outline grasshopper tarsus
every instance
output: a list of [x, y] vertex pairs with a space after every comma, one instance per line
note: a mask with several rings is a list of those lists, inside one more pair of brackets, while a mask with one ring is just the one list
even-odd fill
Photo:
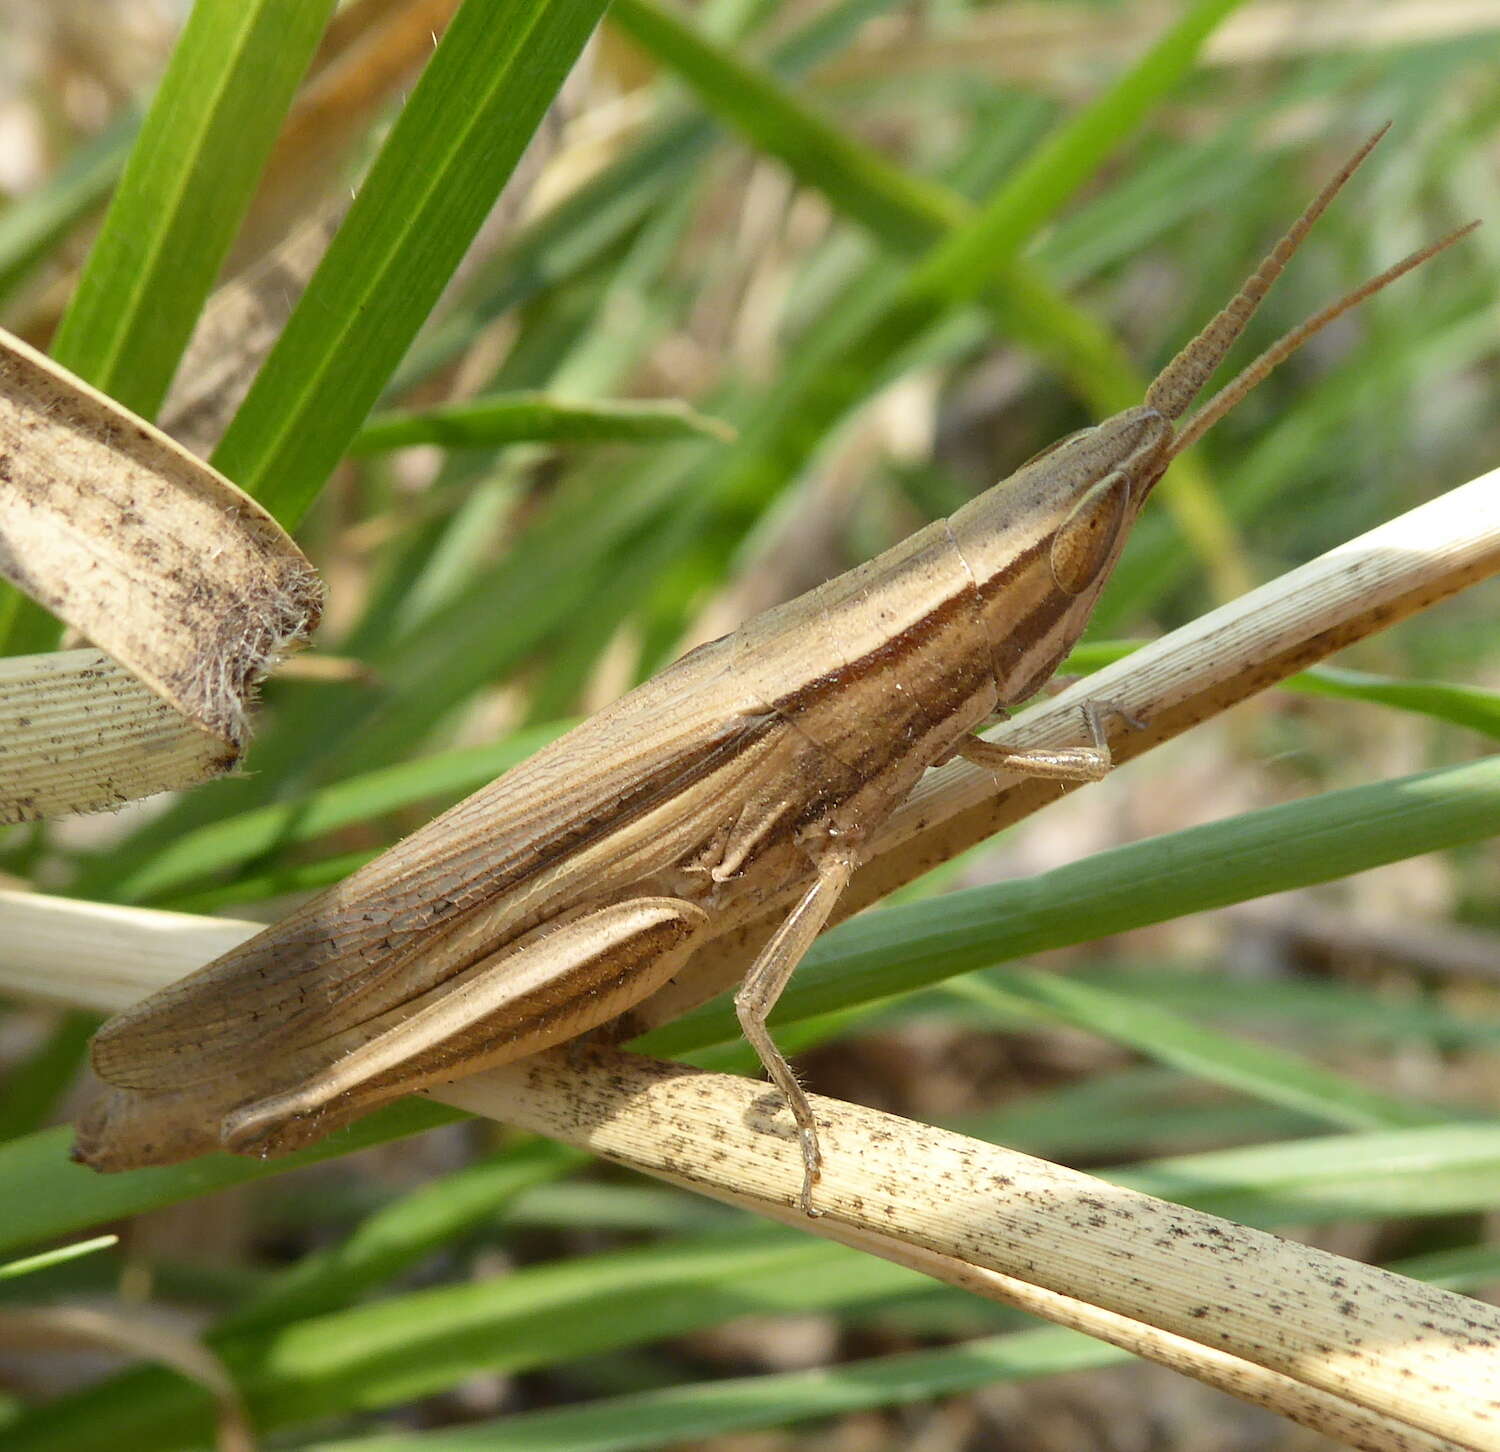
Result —
[[798, 1199], [799, 1208], [807, 1218], [820, 1218], [825, 1212], [813, 1204], [813, 1189], [821, 1178], [821, 1152], [819, 1148], [815, 1130], [809, 1134], [801, 1133], [801, 1142], [804, 1161], [804, 1173]]
[[1067, 747], [1017, 747], [975, 736], [966, 736], [953, 749], [955, 754], [986, 770], [1061, 780], [1087, 782], [1102, 780], [1114, 767], [1113, 754], [1102, 722], [1107, 715], [1117, 715], [1133, 728], [1141, 729], [1145, 724], [1117, 702], [1089, 700], [1080, 707], [1091, 742], [1089, 746]]
[[1015, 747], [978, 737], [967, 737], [956, 747], [956, 754], [982, 769], [993, 772], [1007, 772], [1047, 779], [1083, 782], [1101, 781], [1112, 770], [1113, 762], [1109, 751], [1095, 746], [1061, 747]]

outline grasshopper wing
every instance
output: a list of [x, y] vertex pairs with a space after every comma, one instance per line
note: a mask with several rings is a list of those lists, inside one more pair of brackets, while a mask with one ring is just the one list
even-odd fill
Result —
[[341, 1035], [400, 1010], [509, 942], [556, 915], [630, 894], [629, 880], [600, 881], [601, 846], [695, 782], [705, 783], [730, 767], [746, 741], [771, 725], [763, 711], [722, 684], [727, 655], [719, 642], [700, 649], [459, 804], [335, 887], [209, 965], [115, 1017], [95, 1037], [92, 1054], [95, 1071], [107, 1083], [133, 1090], [168, 1093], [205, 1085], [224, 1075], [255, 1077], [290, 1057], [319, 1053]]
[[173, 1162], [219, 1148], [259, 1155], [287, 1153], [317, 1140], [384, 1101], [540, 1050], [599, 1026], [660, 986], [685, 960], [710, 918], [693, 904], [669, 898], [641, 898], [582, 912], [535, 930], [426, 993], [405, 1009], [344, 1032], [311, 1051], [285, 1053], [253, 1074], [229, 1073], [197, 1087], [154, 1093], [109, 1086], [94, 1098], [80, 1121], [75, 1157], [103, 1171]]

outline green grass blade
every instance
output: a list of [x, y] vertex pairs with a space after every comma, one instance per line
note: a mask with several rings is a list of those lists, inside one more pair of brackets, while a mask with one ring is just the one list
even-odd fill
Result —
[[961, 301], [991, 275], [997, 258], [1009, 256], [1087, 180], [1101, 162], [1193, 68], [1202, 44], [1242, 0], [1196, 0], [1148, 52], [1099, 97], [1048, 140], [981, 210], [974, 223], [944, 242], [915, 273], [899, 308], [903, 314], [925, 304]]
[[710, 573], [723, 566], [766, 510], [792, 484], [850, 410], [898, 373], [914, 348], [981, 294], [1031, 235], [1100, 165], [1189, 70], [1204, 39], [1235, 6], [1238, 0], [1198, 0], [1146, 55], [1032, 153], [960, 227], [954, 228], [903, 275], [880, 266], [850, 283], [819, 325], [808, 329], [783, 373], [751, 417], [742, 421], [740, 442], [684, 479], [671, 508], [701, 515], [698, 549]]
[[487, 397], [419, 412], [387, 413], [373, 416], [355, 438], [349, 452], [362, 456], [416, 444], [435, 444], [450, 448], [491, 448], [523, 442], [572, 443], [647, 442], [698, 437], [732, 440], [735, 430], [721, 420], [704, 415], [680, 400], [623, 400], [592, 402], [561, 399], [541, 393], [529, 392]]
[[1032, 1094], [943, 1126], [1014, 1149], [1070, 1164], [1097, 1164], [1120, 1158], [1128, 1147], [1161, 1145], [1179, 1154], [1240, 1144], [1293, 1138], [1326, 1129], [1313, 1118], [1219, 1091], [1176, 1072], [1152, 1065], [1107, 1072]]
[[62, 633], [62, 625], [39, 604], [5, 581], [0, 579], [0, 655], [19, 655], [44, 652], [56, 648]]
[[[450, 1386], [477, 1372], [512, 1373], [652, 1341], [749, 1313], [772, 1314], [869, 1305], [926, 1285], [915, 1273], [785, 1229], [736, 1230], [518, 1271], [508, 1277], [408, 1293], [259, 1333], [214, 1337], [265, 1430], [308, 1418], [388, 1405]], [[1343, 1136], [1164, 1159], [1107, 1178], [1251, 1224], [1318, 1223], [1350, 1216], [1457, 1214], [1487, 1209], [1500, 1189], [1500, 1127], [1478, 1125]], [[210, 1415], [204, 1393], [169, 1374], [155, 1369], [131, 1372], [30, 1414], [8, 1428], [7, 1452], [110, 1452], [123, 1445], [150, 1446], [157, 1452], [198, 1444]]]
[[107, 1234], [6, 1263], [0, 1265], [0, 1280], [14, 1279], [112, 1247], [118, 1243], [119, 1237], [113, 1234]]
[[1189, 72], [1204, 41], [1242, 0], [1196, 0], [1174, 26], [1134, 65], [1039, 148], [978, 211], [969, 223], [948, 236], [924, 258], [904, 284], [899, 296], [870, 331], [871, 341], [879, 344], [878, 359], [890, 359], [922, 333], [938, 315], [971, 298], [994, 275], [997, 264], [1015, 255], [1023, 243], [1051, 216]]
[[[660, 1247], [613, 1253], [519, 1271], [508, 1276], [412, 1293], [306, 1320], [265, 1335], [223, 1338], [216, 1347], [234, 1372], [260, 1431], [348, 1410], [386, 1406], [451, 1386], [468, 1376], [537, 1368], [680, 1334], [747, 1313], [774, 1314], [864, 1304], [922, 1285], [917, 1273], [777, 1228], [747, 1230]], [[122, 1446], [148, 1446], [157, 1452], [198, 1445], [211, 1424], [209, 1400], [200, 1389], [156, 1370], [128, 1374], [39, 1411], [7, 1428], [7, 1451], [112, 1452]]]
[[1320, 666], [1298, 674], [1285, 683], [1285, 688], [1304, 694], [1369, 702], [1430, 716], [1474, 731], [1500, 741], [1500, 692], [1445, 682], [1424, 680], [1405, 680], [1332, 666]]
[[[487, 1425], [413, 1433], [395, 1433], [314, 1443], [306, 1452], [546, 1452], [624, 1452], [723, 1436], [730, 1433], [954, 1396], [969, 1390], [1130, 1362], [1130, 1353], [1062, 1328], [1052, 1327], [977, 1339], [962, 1345], [890, 1355], [823, 1368], [671, 1387], [603, 1399], [586, 1405], [524, 1413]], [[1492, 1247], [1466, 1247], [1400, 1264], [1392, 1269], [1455, 1290], [1477, 1289], [1500, 1270], [1500, 1251]]]
[[1269, 1103], [1293, 1109], [1333, 1124], [1352, 1129], [1404, 1128], [1450, 1122], [1454, 1114], [1379, 1092], [1323, 1069], [1288, 1051], [1208, 1028], [1130, 993], [1081, 982], [1065, 974], [1009, 970], [950, 984], [948, 991], [981, 1006], [1004, 1005], [1013, 1000], [1042, 1011], [1043, 1020], [1071, 1026], [1130, 1047], [1154, 1060]]
[[9, 1066], [5, 1078], [5, 1091], [0, 1103], [0, 1141], [12, 1139], [49, 1122], [53, 1106], [74, 1080], [87, 1043], [99, 1022], [95, 1015], [79, 1011], [69, 1011], [64, 1013], [40, 1045], [26, 1058]]
[[541, 1184], [527, 1190], [501, 1210], [497, 1220], [508, 1228], [597, 1231], [646, 1235], [711, 1233], [741, 1222], [737, 1210], [669, 1185], [631, 1184], [610, 1180], [573, 1179]]
[[489, 1424], [421, 1433], [396, 1433], [312, 1443], [305, 1452], [500, 1452], [628, 1452], [672, 1446], [698, 1446], [731, 1433], [926, 1401], [988, 1386], [1127, 1363], [1129, 1354], [1075, 1332], [1048, 1328], [982, 1339], [940, 1350], [903, 1353], [817, 1369], [684, 1385], [602, 1399], [586, 1405], [524, 1413]]
[[299, 81], [307, 68], [333, 7], [333, 0], [197, 0], [143, 125], [51, 351], [58, 361], [137, 412], [150, 418], [164, 396], [201, 307], [220, 269]]
[[140, 127], [140, 116], [132, 112], [112, 124], [107, 130], [78, 149], [56, 174], [31, 193], [14, 202], [0, 216], [0, 303], [6, 301], [72, 228], [105, 202], [120, 176]]
[[1485, 1284], [1493, 1284], [1500, 1272], [1500, 1249], [1493, 1245], [1458, 1247], [1406, 1258], [1387, 1267], [1397, 1273], [1446, 1289], [1481, 1295]]
[[927, 247], [942, 231], [963, 221], [967, 208], [942, 188], [903, 172], [796, 101], [771, 76], [738, 59], [728, 48], [714, 45], [669, 6], [652, 0], [614, 0], [609, 20], [694, 87], [701, 100], [762, 152], [782, 159], [802, 182], [818, 187], [838, 209], [903, 251]]
[[[1464, 727], [1494, 739], [1500, 739], [1500, 691], [1433, 680], [1404, 679], [1329, 665], [1316, 665], [1279, 682], [1276, 688], [1302, 694], [1358, 701], [1387, 706]], [[1086, 674], [1126, 657], [1145, 642], [1099, 641], [1076, 646], [1061, 669], [1066, 673]]]
[[[1500, 756], [1477, 762], [1313, 797], [1109, 850], [1038, 876], [866, 914], [843, 925], [816, 944], [782, 996], [780, 1014], [787, 1022], [908, 991], [977, 968], [1281, 891], [1324, 882], [1435, 850], [1487, 839], [1500, 829]], [[732, 1010], [720, 1001], [644, 1037], [639, 1047], [664, 1056], [739, 1037]]]
[[377, 157], [346, 219], [215, 454], [214, 462], [289, 525], [300, 520], [374, 404], [467, 248], [604, 8], [606, 0], [464, 0]]
[[1500, 1125], [1448, 1126], [1315, 1138], [1165, 1158], [1110, 1174], [1107, 1178], [1135, 1189], [1259, 1227], [1341, 1219], [1458, 1214], [1482, 1208], [1500, 1195]]
[[1139, 255], [1166, 236], [1202, 217], [1208, 209], [1233, 207], [1249, 185], [1280, 155], [1273, 138], [1258, 134], [1258, 124], [1275, 115], [1274, 110], [1249, 98], [1218, 126], [1190, 139], [1175, 135], [1131, 171], [1057, 223], [1036, 250], [1052, 275], [1072, 286]]
[[[699, 118], [679, 116], [665, 121], [558, 205], [526, 225], [495, 256], [480, 265], [451, 312], [416, 341], [393, 381], [391, 391], [398, 392], [422, 380], [456, 356], [485, 324], [586, 268], [676, 191], [691, 175], [716, 137], [713, 126]], [[896, 0], [843, 0], [826, 8], [774, 48], [769, 65], [782, 76], [798, 74], [837, 51], [866, 20], [891, 8]]]
[[1277, 1036], [1315, 1046], [1338, 1034], [1349, 1044], [1387, 1049], [1403, 1042], [1424, 1041], [1440, 1052], [1461, 1049], [1491, 1053], [1500, 1048], [1500, 1010], [1481, 1014], [1472, 1003], [1449, 1005], [1438, 996], [1380, 996], [1356, 985], [1298, 977], [1244, 978], [1167, 966], [1113, 963], [1076, 970], [1076, 980], [1103, 987], [1118, 987], [1138, 1001], [1153, 1004], [1177, 1014], [1229, 1024], [1247, 1022], [1274, 1028]]
[[288, 895], [315, 892], [342, 881], [380, 855], [382, 849], [366, 848], [314, 858], [304, 862], [276, 862], [263, 870], [251, 871], [225, 884], [194, 888], [166, 895], [156, 901], [164, 909], [207, 914], [241, 909], [250, 904]]
[[491, 1220], [518, 1195], [587, 1161], [584, 1153], [563, 1146], [537, 1141], [494, 1155], [424, 1185], [375, 1212], [335, 1244], [292, 1265], [217, 1328], [216, 1336], [238, 1336], [293, 1322], [350, 1304], [365, 1290], [381, 1284], [430, 1253]]
[[[713, 172], [704, 169], [682, 179], [612, 256], [609, 263], [542, 297], [521, 319], [515, 343], [482, 392], [489, 395], [533, 388], [591, 403], [621, 389], [649, 355], [651, 348], [686, 320], [684, 297], [666, 283]], [[414, 532], [391, 552], [380, 590], [374, 594], [353, 638], [360, 652], [378, 660], [396, 637], [413, 633], [494, 564], [494, 539], [512, 510], [523, 509], [548, 455], [542, 446], [512, 449], [503, 455], [466, 453], [449, 456], [433, 483], [430, 497], [442, 501], [444, 491], [458, 491], [463, 500], [448, 516]], [[606, 465], [616, 470], [624, 460], [612, 451]], [[546, 720], [532, 705], [528, 721]], [[569, 701], [561, 715], [577, 708]], [[584, 465], [575, 455], [568, 464]]]
[[418, 337], [386, 390], [393, 395], [405, 392], [456, 358], [491, 321], [565, 284], [599, 262], [678, 187], [687, 183], [712, 141], [711, 127], [685, 118], [665, 123], [638, 145], [630, 148], [562, 202], [520, 228], [512, 239], [479, 265], [451, 309]]
[[[972, 204], [948, 187], [904, 172], [809, 109], [775, 79], [713, 44], [660, 0], [617, 0], [610, 18], [694, 87], [705, 106], [738, 129], [758, 150], [779, 157], [802, 183], [820, 190], [833, 206], [898, 252], [913, 253], [978, 224]], [[1056, 365], [1102, 416], [1141, 402], [1149, 379], [1138, 373], [1108, 333], [1053, 288], [1039, 269], [1019, 257], [1013, 244], [990, 258], [993, 280], [983, 299], [1000, 327]], [[1232, 528], [1196, 458], [1190, 456], [1179, 463], [1164, 494], [1192, 545], [1228, 596], [1247, 588]]]
[[318, 1162], [463, 1118], [460, 1113], [420, 1099], [408, 1099], [382, 1110], [310, 1149], [274, 1162], [226, 1155], [209, 1156], [180, 1165], [102, 1176], [68, 1159], [74, 1131], [68, 1126], [46, 1129], [0, 1145], [0, 1183], [26, 1186], [26, 1195], [7, 1195], [0, 1207], [0, 1253], [230, 1186], [278, 1174], [295, 1165]]

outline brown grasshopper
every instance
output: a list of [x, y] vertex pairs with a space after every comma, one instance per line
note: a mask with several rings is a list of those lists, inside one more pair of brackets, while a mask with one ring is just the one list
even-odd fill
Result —
[[871, 560], [696, 650], [271, 928], [106, 1024], [93, 1042], [92, 1063], [104, 1086], [80, 1124], [76, 1157], [103, 1171], [172, 1162], [214, 1149], [268, 1155], [307, 1145], [381, 1102], [570, 1040], [619, 1016], [660, 988], [705, 944], [786, 901], [794, 904], [755, 961], [735, 999], [741, 1025], [794, 1117], [806, 1168], [801, 1203], [809, 1212], [820, 1159], [812, 1109], [767, 1029], [767, 1017], [796, 965], [827, 921], [872, 835], [930, 766], [960, 755], [987, 768], [1079, 781], [1101, 778], [1112, 765], [1100, 702], [1083, 708], [1089, 745], [1016, 750], [973, 733], [1042, 687], [1081, 634], [1138, 513], [1169, 463], [1317, 330], [1470, 230], [1427, 246], [1308, 319], [1176, 428], [1307, 231], [1383, 133], [1377, 133], [1329, 182], [1224, 310], [1153, 381], [1143, 403], [1059, 442], [966, 506]]

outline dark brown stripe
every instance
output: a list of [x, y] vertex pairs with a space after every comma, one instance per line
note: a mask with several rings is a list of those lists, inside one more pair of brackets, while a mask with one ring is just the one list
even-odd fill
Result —
[[862, 655], [777, 698], [768, 708], [777, 712], [801, 712], [858, 683], [897, 664], [903, 659], [916, 653], [936, 635], [953, 624], [960, 614], [960, 607], [966, 604], [972, 611], [978, 598], [973, 586], [966, 586], [920, 617], [905, 629], [889, 637]]
[[[990, 603], [1020, 575], [1034, 564], [1039, 557], [1051, 548], [1053, 535], [1050, 531], [1012, 556], [1003, 567], [978, 582], [978, 588], [981, 600], [986, 604]], [[965, 556], [964, 563], [974, 578], [979, 579]]]
[[1075, 602], [1075, 598], [1053, 590], [1017, 620], [1007, 633], [1005, 647], [1014, 649], [1014, 660], [1016, 664], [1025, 659], [1028, 652], [1043, 640], [1048, 632]]
[[[965, 603], [973, 611], [975, 631], [984, 632], [983, 607], [1025, 571], [1050, 545], [1050, 536], [1036, 541], [1007, 562], [1005, 566], [978, 584], [956, 591], [904, 629], [833, 672], [826, 673], [770, 703], [770, 709], [780, 713], [805, 711], [852, 684], [894, 667], [929, 643], [933, 636], [955, 624]], [[1026, 634], [1033, 616], [1044, 616], [1069, 600], [1054, 600], [1052, 592], [1007, 634], [1007, 641]], [[971, 580], [979, 579], [955, 539], [953, 546]]]

